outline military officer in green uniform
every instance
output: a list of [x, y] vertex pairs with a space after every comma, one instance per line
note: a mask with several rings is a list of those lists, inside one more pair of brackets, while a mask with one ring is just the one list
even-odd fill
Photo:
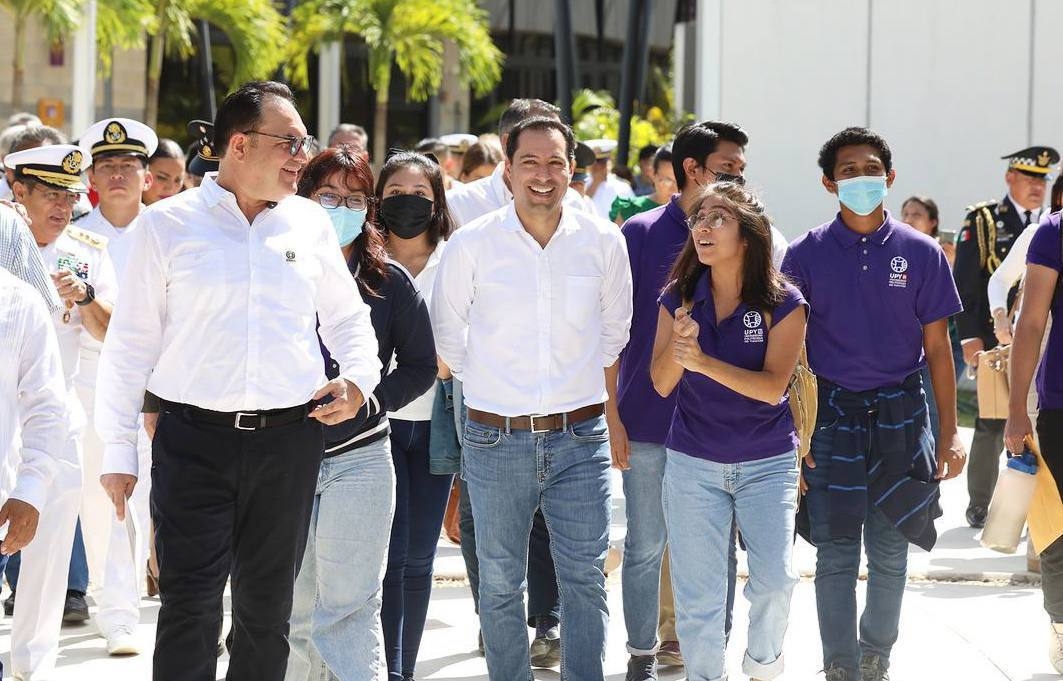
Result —
[[[1002, 200], [986, 201], [969, 207], [963, 226], [958, 235], [954, 271], [955, 279], [963, 304], [963, 310], [956, 319], [965, 361], [971, 367], [977, 366], [978, 354], [997, 345], [987, 294], [989, 277], [1010, 250], [1015, 239], [1025, 229], [1039, 223], [1043, 210], [1049, 174], [1060, 160], [1060, 154], [1051, 147], [1035, 146], [1001, 157], [1009, 162], [1005, 177], [1008, 192]], [[1004, 420], [978, 418], [967, 469], [969, 500], [966, 517], [970, 527], [979, 528], [984, 526], [988, 506], [996, 481], [1003, 441]]]

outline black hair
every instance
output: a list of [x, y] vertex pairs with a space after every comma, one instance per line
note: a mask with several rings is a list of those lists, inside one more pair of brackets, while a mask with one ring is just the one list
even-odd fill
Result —
[[[433, 247], [441, 240], [447, 240], [456, 227], [447, 207], [442, 170], [438, 163], [421, 153], [406, 151], [399, 151], [388, 158], [381, 170], [376, 184], [375, 195], [377, 202], [384, 202], [384, 189], [391, 175], [401, 168], [411, 168], [420, 172], [427, 178], [433, 194], [433, 214], [428, 228], [429, 242]], [[381, 224], [382, 229], [386, 232], [386, 225]]]
[[665, 163], [672, 165], [673, 157], [672, 144], [668, 143], [658, 148], [657, 149], [653, 156], [653, 168], [656, 173], [660, 164]]
[[818, 164], [824, 176], [833, 181], [838, 152], [842, 147], [867, 145], [876, 149], [885, 168], [887, 175], [892, 169], [892, 156], [891, 151], [884, 138], [869, 129], [862, 127], [848, 127], [830, 138], [820, 149], [818, 160]]
[[149, 159], [149, 162], [161, 159], [171, 159], [185, 162], [185, 156], [183, 151], [176, 141], [168, 138], [159, 138], [156, 150]]
[[935, 201], [928, 197], [922, 196], [911, 196], [905, 200], [902, 204], [901, 210], [910, 203], [914, 202], [920, 204], [927, 212], [928, 218], [936, 223], [933, 232], [929, 235], [937, 238], [939, 230], [939, 209]]
[[706, 121], [686, 126], [678, 132], [672, 143], [672, 164], [678, 188], [682, 191], [687, 183], [683, 163], [686, 159], [694, 159], [700, 167], [705, 164], [707, 157], [716, 151], [721, 141], [731, 142], [743, 148], [748, 144], [748, 135], [740, 126], [734, 123], [717, 121]]
[[274, 81], [252, 81], [245, 84], [226, 97], [215, 116], [213, 140], [215, 151], [219, 157], [224, 156], [231, 137], [246, 130], [254, 129], [260, 121], [264, 104], [268, 98], [275, 97], [285, 100], [294, 105], [294, 95], [287, 85]]
[[560, 121], [561, 117], [560, 109], [554, 105], [539, 99], [531, 98], [527, 99], [514, 99], [499, 118], [498, 133], [500, 137], [510, 133], [519, 122], [534, 117], [544, 117], [555, 118]]
[[648, 160], [655, 157], [659, 149], [658, 145], [648, 144], [641, 148], [638, 154], [638, 161]]
[[415, 145], [414, 150], [419, 153], [423, 154], [440, 164], [449, 154], [449, 148], [440, 138], [429, 138], [424, 138]]
[[526, 130], [547, 131], [554, 130], [560, 133], [565, 140], [566, 152], [566, 158], [571, 161], [574, 157], [575, 147], [575, 140], [571, 128], [557, 119], [543, 116], [538, 116], [522, 121], [515, 126], [507, 138], [506, 150], [506, 156], [511, 162], [517, 149], [520, 135]]

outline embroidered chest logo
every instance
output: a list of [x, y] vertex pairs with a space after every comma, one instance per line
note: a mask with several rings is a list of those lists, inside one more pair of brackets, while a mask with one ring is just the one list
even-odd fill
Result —
[[907, 270], [909, 266], [907, 260], [903, 257], [897, 256], [891, 259], [890, 266], [891, 272], [889, 275], [888, 286], [895, 288], [906, 288], [908, 280]]
[[744, 314], [742, 320], [745, 327], [744, 334], [744, 343], [763, 343], [765, 339], [764, 332], [762, 315], [756, 311], [749, 311]]
[[296, 254], [294, 250], [287, 250], [285, 253], [286, 262], [295, 262], [296, 258]]

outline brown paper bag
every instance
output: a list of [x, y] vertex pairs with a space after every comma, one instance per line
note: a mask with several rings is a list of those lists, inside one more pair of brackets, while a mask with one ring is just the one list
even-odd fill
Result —
[[1059, 489], [1048, 467], [1041, 456], [1037, 444], [1032, 437], [1027, 439], [1027, 444], [1038, 459], [1038, 471], [1036, 477], [1036, 486], [1027, 519], [1030, 538], [1033, 542], [1035, 551], [1039, 554], [1063, 535], [1063, 501], [1060, 496]]
[[1008, 415], [1009, 390], [1008, 369], [1010, 354], [1010, 346], [999, 346], [979, 354], [976, 378], [979, 417], [985, 419], [1007, 419]]

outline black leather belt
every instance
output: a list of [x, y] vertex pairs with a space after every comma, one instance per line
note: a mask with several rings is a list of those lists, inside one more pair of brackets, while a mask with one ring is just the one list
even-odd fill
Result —
[[295, 423], [306, 419], [311, 407], [310, 403], [287, 408], [256, 411], [222, 412], [205, 409], [192, 405], [161, 400], [162, 411], [167, 411], [181, 413], [191, 421], [232, 428], [236, 430], [253, 431]]
[[590, 405], [565, 413], [561, 413], [512, 417], [505, 417], [500, 415], [471, 408], [468, 408], [468, 419], [489, 426], [503, 429], [520, 430], [525, 430], [538, 433], [564, 430], [568, 425], [602, 415], [604, 411], [604, 403]]

